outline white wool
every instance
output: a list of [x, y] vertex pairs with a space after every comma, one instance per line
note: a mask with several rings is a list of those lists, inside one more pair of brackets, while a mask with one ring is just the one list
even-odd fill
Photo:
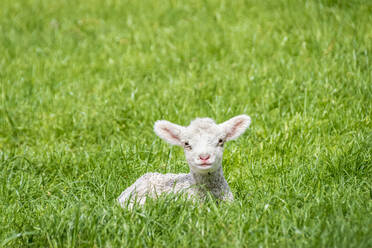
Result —
[[198, 118], [192, 121], [189, 126], [185, 127], [163, 120], [157, 121], [154, 126], [155, 133], [161, 138], [171, 144], [184, 147], [185, 156], [190, 168], [190, 173], [186, 174], [172, 174], [148, 173], [139, 178], [135, 183], [122, 192], [118, 199], [119, 203], [124, 207], [128, 204], [130, 208], [136, 200], [140, 204], [144, 204], [147, 197], [155, 198], [164, 193], [185, 193], [189, 198], [193, 198], [197, 197], [202, 199], [206, 196], [208, 192], [217, 198], [222, 200], [231, 201], [234, 199], [231, 191], [223, 175], [222, 166], [223, 146], [224, 142], [235, 139], [241, 135], [249, 126], [251, 121], [249, 116], [245, 115], [240, 115], [220, 124], [216, 124], [211, 118]]

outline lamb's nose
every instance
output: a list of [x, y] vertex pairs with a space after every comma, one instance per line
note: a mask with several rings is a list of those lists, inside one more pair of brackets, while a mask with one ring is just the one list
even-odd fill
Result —
[[199, 155], [200, 160], [206, 161], [207, 160], [211, 157], [210, 156], [209, 154], [202, 154], [204, 155]]

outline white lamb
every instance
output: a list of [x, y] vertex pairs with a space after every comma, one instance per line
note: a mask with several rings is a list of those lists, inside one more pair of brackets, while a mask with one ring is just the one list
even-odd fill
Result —
[[251, 121], [249, 116], [245, 115], [240, 115], [220, 124], [216, 124], [211, 118], [198, 118], [193, 121], [186, 127], [174, 124], [164, 120], [156, 121], [154, 128], [155, 133], [161, 138], [171, 144], [181, 146], [184, 148], [185, 155], [190, 168], [190, 173], [186, 174], [173, 174], [147, 173], [138, 179], [119, 196], [118, 201], [123, 208], [127, 205], [131, 208], [136, 200], [141, 205], [145, 203], [147, 197], [155, 198], [160, 195], [166, 193], [185, 193], [191, 199], [195, 198], [204, 199], [208, 192], [218, 199], [229, 201], [234, 199], [233, 195], [223, 175], [222, 166], [223, 146], [226, 141], [232, 140], [238, 138], [249, 126]]

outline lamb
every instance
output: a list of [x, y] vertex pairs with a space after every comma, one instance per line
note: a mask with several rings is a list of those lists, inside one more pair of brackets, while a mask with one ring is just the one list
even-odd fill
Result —
[[220, 124], [216, 124], [211, 118], [198, 118], [194, 120], [186, 127], [175, 124], [165, 120], [156, 121], [154, 127], [154, 131], [160, 138], [173, 145], [182, 146], [191, 172], [187, 174], [173, 174], [147, 173], [138, 179], [119, 196], [118, 201], [123, 208], [128, 205], [131, 208], [135, 202], [143, 205], [148, 197], [156, 199], [159, 195], [167, 193], [185, 193], [189, 199], [205, 199], [209, 193], [219, 200], [228, 201], [233, 201], [234, 197], [226, 180], [223, 175], [222, 164], [223, 151], [225, 142], [238, 138], [249, 127], [251, 120], [249, 116], [245, 115], [240, 115]]

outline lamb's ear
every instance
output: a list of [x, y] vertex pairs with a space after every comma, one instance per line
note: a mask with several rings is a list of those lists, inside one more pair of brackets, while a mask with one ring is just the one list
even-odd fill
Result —
[[245, 115], [241, 115], [234, 117], [227, 121], [220, 124], [219, 125], [225, 133], [225, 141], [227, 141], [235, 139], [245, 132], [245, 131], [249, 126], [251, 122], [251, 118], [249, 116]]
[[167, 142], [174, 145], [182, 145], [181, 140], [181, 134], [184, 128], [184, 127], [177, 125], [165, 120], [160, 120], [155, 122], [154, 127], [154, 131], [157, 135], [158, 136]]

